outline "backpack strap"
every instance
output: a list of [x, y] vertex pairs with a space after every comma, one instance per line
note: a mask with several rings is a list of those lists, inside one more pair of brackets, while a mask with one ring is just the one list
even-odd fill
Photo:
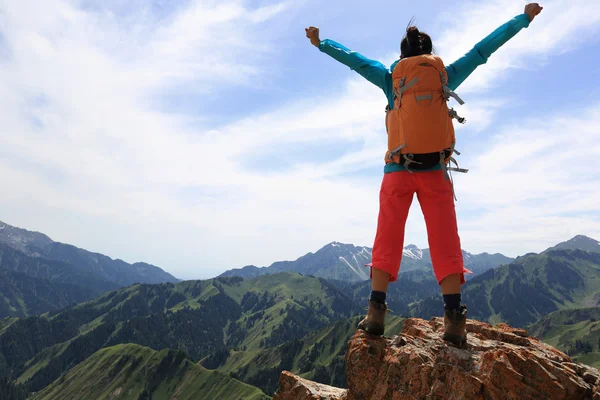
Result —
[[403, 93], [418, 82], [418, 78], [416, 77], [409, 82], [405, 84], [406, 77], [402, 77], [400, 81], [399, 87], [395, 90], [395, 94], [396, 94], [398, 100], [401, 100], [402, 96]]
[[407, 145], [405, 143], [401, 145], [389, 152], [389, 155], [388, 157], [391, 161], [395, 155], [396, 156], [399, 151]]
[[450, 162], [457, 166], [455, 167], [446, 168], [450, 171], [453, 171], [462, 173], [466, 173], [470, 170], [469, 169], [459, 168], [459, 166], [455, 158], [454, 157], [450, 157], [449, 162]]
[[[449, 162], [455, 164], [456, 168], [452, 167], [448, 167], [445, 161], [445, 151], [440, 151], [440, 163], [442, 167], [444, 174], [446, 180], [450, 180], [452, 192], [455, 201], [457, 201], [456, 192], [455, 194], [454, 185], [451, 172], [454, 171], [456, 172], [467, 173], [469, 169], [463, 169], [458, 167], [457, 161], [452, 157], [450, 157]], [[452, 145], [452, 150], [458, 154], [461, 154], [454, 150], [454, 142]]]
[[[445, 175], [446, 179], [451, 179], [447, 171], [453, 171], [462, 173], [466, 173], [469, 171], [468, 169], [460, 168], [455, 158], [451, 156], [448, 160], [448, 162], [453, 164], [457, 167], [449, 167], [446, 163], [446, 158], [445, 150], [440, 152], [440, 164]], [[452, 143], [452, 145], [450, 149], [451, 153], [455, 153], [458, 155], [462, 154], [454, 148], [455, 144], [456, 143]]]
[[[449, 159], [449, 163], [453, 163], [457, 167], [448, 167], [444, 162], [443, 166], [446, 179], [449, 179], [451, 183], [452, 190], [455, 202], [457, 199], [456, 194], [454, 189], [454, 185], [451, 172], [467, 173], [468, 169], [459, 168], [458, 164], [455, 158], [454, 157], [450, 157]], [[461, 154], [456, 151], [454, 151], [458, 154]]]
[[[442, 82], [442, 86], [443, 96], [447, 102], [451, 97], [455, 99], [460, 105], [464, 105], [465, 102], [453, 91], [447, 86], [447, 81], [446, 77], [443, 72], [440, 72], [440, 78]], [[467, 121], [464, 117], [460, 117], [454, 109], [450, 108], [448, 113], [450, 117], [456, 119], [459, 123], [463, 124]]]
[[454, 98], [460, 105], [464, 105], [466, 103], [460, 98], [461, 97], [457, 94], [447, 86], [447, 80], [445, 75], [441, 72], [440, 73], [440, 77], [442, 82], [443, 92], [444, 96], [447, 101], [450, 97]]
[[413, 172], [409, 167], [409, 166], [411, 163], [418, 164], [422, 164], [422, 162], [415, 161], [413, 158], [415, 156], [412, 154], [404, 154], [402, 155], [405, 161], [404, 166], [408, 172], [413, 173]]
[[457, 199], [454, 188], [453, 180], [451, 176], [452, 175], [448, 173], [449, 169], [446, 163], [445, 158], [445, 152], [443, 149], [440, 153], [440, 164], [441, 166], [446, 180], [450, 180], [452, 192], [455, 201], [457, 201]]

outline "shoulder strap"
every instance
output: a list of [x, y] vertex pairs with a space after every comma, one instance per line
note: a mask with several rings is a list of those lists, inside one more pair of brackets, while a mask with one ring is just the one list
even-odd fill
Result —
[[452, 90], [447, 86], [447, 82], [446, 75], [445, 76], [443, 72], [440, 72], [440, 76], [442, 83], [443, 90], [444, 96], [447, 101], [450, 97], [454, 98], [460, 105], [464, 105], [464, 101]]
[[396, 95], [399, 100], [402, 98], [402, 94], [411, 87], [415, 85], [418, 81], [418, 77], [413, 78], [411, 81], [405, 84], [406, 77], [402, 77], [399, 84], [398, 88], [394, 90]]

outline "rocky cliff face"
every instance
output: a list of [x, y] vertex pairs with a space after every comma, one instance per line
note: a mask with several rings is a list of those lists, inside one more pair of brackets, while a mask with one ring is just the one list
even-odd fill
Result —
[[394, 338], [378, 338], [359, 331], [348, 343], [346, 358], [347, 391], [307, 381], [287, 372], [282, 373], [279, 389], [273, 400], [356, 400], [479, 399], [483, 400], [500, 399], [530, 400], [539, 399], [563, 399], [567, 400], [588, 399], [600, 400], [600, 371], [574, 362], [565, 354], [527, 335], [526, 331], [512, 328], [502, 324], [495, 327], [473, 320], [468, 320], [469, 344], [465, 349], [459, 349], [448, 345], [441, 340], [443, 329], [443, 319], [435, 318], [428, 322], [420, 319], [409, 319], [405, 321], [402, 333]]

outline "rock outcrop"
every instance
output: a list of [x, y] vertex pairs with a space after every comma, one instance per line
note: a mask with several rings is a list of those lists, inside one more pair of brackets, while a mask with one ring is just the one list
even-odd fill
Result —
[[301, 378], [289, 372], [284, 371], [280, 378], [278, 391], [272, 400], [337, 400], [341, 399], [345, 396], [347, 391], [342, 389], [336, 388], [330, 386], [317, 383]]
[[500, 399], [528, 400], [547, 399], [582, 400], [587, 399], [600, 400], [600, 371], [575, 362], [567, 355], [533, 337], [529, 337], [526, 331], [501, 324], [494, 327], [488, 324], [468, 319], [469, 342], [465, 348], [460, 349], [447, 344], [440, 339], [443, 328], [443, 319], [435, 318], [428, 322], [420, 319], [406, 319], [401, 335], [392, 338], [376, 337], [359, 331], [348, 343], [346, 361], [347, 390], [338, 389], [305, 380], [287, 372], [282, 373], [279, 389], [273, 400], [358, 400], [479, 399], [483, 400]]

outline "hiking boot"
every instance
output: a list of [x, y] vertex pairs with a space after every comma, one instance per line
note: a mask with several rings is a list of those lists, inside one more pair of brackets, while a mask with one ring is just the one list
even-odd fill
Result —
[[444, 341], [448, 341], [461, 348], [465, 344], [467, 339], [466, 326], [467, 307], [462, 304], [459, 310], [445, 310], [444, 321], [445, 326], [443, 338]]
[[387, 303], [381, 303], [369, 300], [368, 314], [359, 324], [357, 328], [371, 334], [380, 336], [384, 334], [385, 318], [387, 311], [388, 313]]

